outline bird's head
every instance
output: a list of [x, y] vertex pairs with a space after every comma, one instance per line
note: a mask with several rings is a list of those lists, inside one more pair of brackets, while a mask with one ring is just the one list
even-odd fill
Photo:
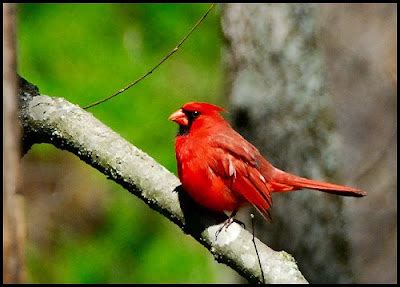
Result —
[[179, 131], [179, 135], [187, 134], [195, 122], [203, 122], [208, 119], [218, 119], [222, 118], [218, 113], [224, 110], [220, 107], [208, 103], [202, 102], [189, 102], [184, 105], [177, 111], [170, 115], [169, 120], [176, 122], [180, 127]]

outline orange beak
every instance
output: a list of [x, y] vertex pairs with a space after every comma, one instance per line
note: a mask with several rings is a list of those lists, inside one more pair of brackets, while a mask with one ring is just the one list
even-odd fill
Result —
[[182, 109], [180, 109], [178, 110], [172, 114], [170, 116], [168, 119], [175, 122], [180, 125], [185, 126], [187, 126], [189, 122], [188, 123], [188, 119], [185, 113], [183, 113]]

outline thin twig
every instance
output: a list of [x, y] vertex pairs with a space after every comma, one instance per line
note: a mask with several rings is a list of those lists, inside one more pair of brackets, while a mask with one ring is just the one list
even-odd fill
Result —
[[197, 22], [183, 39], [177, 44], [175, 48], [170, 51], [167, 55], [163, 57], [161, 61], [157, 64], [149, 71], [139, 78], [125, 87], [119, 90], [110, 96], [83, 107], [83, 109], [87, 109], [97, 105], [106, 101], [120, 94], [138, 83], [152, 73], [164, 62], [175, 53], [177, 52], [180, 47], [189, 37], [203, 21], [209, 13], [213, 8], [214, 8], [215, 4], [214, 2], [208, 9], [205, 13]]
[[261, 272], [263, 283], [264, 284], [265, 284], [265, 280], [263, 271], [259, 254], [257, 248], [255, 240], [254, 222], [254, 214], [252, 213], [249, 215], [251, 216], [252, 230], [252, 240], [254, 245], [258, 260]]

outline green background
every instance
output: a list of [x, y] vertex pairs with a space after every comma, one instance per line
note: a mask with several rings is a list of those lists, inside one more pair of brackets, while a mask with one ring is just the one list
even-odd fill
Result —
[[[18, 8], [17, 42], [18, 50], [18, 73], [39, 88], [41, 93], [64, 98], [78, 105], [83, 106], [110, 95], [145, 73], [178, 43], [207, 9], [209, 4], [60, 4], [20, 4]], [[82, 230], [60, 226], [52, 234], [51, 246], [45, 248], [27, 236], [27, 270], [29, 282], [127, 282], [148, 283], [217, 282], [221, 280], [221, 273], [229, 274], [228, 268], [215, 262], [212, 257], [205, 249], [162, 216], [152, 210], [139, 200], [92, 168], [75, 159], [74, 165], [67, 168], [86, 169], [87, 179], [105, 186], [106, 197], [98, 207], [105, 212], [101, 220]], [[176, 166], [173, 142], [177, 127], [166, 118], [187, 101], [206, 101], [222, 104], [222, 69], [220, 56], [222, 41], [219, 19], [220, 10], [217, 6], [177, 53], [146, 79], [117, 97], [89, 110], [93, 115], [130, 142], [147, 153], [168, 169], [176, 174]], [[50, 145], [37, 145], [28, 154], [29, 160], [38, 163], [68, 157], [68, 153], [59, 151]]]

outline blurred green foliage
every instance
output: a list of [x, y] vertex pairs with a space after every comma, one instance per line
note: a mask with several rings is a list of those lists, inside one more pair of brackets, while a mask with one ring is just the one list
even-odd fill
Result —
[[[146, 72], [174, 47], [208, 8], [208, 4], [33, 4], [19, 4], [18, 9], [17, 43], [18, 47], [18, 73], [39, 87], [42, 94], [63, 97], [76, 104], [83, 106], [114, 93]], [[171, 282], [213, 282], [217, 281], [216, 264], [206, 250], [193, 240], [183, 234], [177, 227], [124, 190], [99, 174], [96, 178], [109, 186], [110, 194], [105, 204], [106, 220], [92, 232], [82, 235], [77, 235], [67, 231], [55, 235], [57, 239], [51, 255], [42, 255], [37, 246], [28, 241], [27, 256], [29, 282]], [[221, 99], [222, 86], [220, 52], [222, 42], [218, 8], [213, 11], [176, 54], [145, 80], [119, 96], [90, 110], [95, 116], [130, 142], [145, 151], [168, 169], [176, 173], [176, 167], [173, 140], [177, 127], [167, 120], [168, 116], [185, 102], [196, 100], [218, 103]], [[31, 151], [45, 157], [58, 151], [42, 144]]]

